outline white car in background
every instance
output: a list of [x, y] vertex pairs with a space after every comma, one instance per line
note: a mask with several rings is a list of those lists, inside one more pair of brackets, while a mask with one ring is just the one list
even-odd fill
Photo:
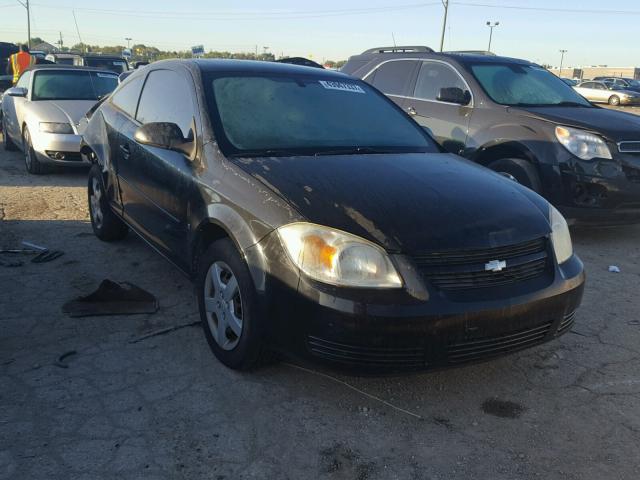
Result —
[[622, 87], [611, 82], [601, 81], [585, 81], [573, 87], [577, 92], [588, 100], [594, 103], [607, 103], [612, 106], [625, 105], [640, 105], [640, 93], [630, 90], [626, 90]]
[[2, 124], [4, 148], [8, 150], [19, 148], [24, 152], [26, 171], [35, 174], [44, 173], [49, 165], [79, 166], [85, 164], [80, 154], [81, 132], [79, 128], [80, 121], [88, 110], [101, 98], [111, 93], [118, 84], [118, 76], [112, 72], [94, 68], [53, 65], [36, 65], [26, 70], [21, 76], [16, 86], [6, 91], [2, 99]]

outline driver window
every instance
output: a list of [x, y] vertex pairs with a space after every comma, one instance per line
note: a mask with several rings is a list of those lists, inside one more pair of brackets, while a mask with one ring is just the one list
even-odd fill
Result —
[[436, 100], [442, 88], [458, 88], [466, 92], [467, 88], [463, 81], [454, 69], [446, 64], [433, 62], [423, 62], [419, 73], [414, 93], [414, 97], [427, 100]]
[[32, 71], [27, 71], [29, 72], [26, 72], [21, 76], [16, 84], [16, 87], [28, 89]]

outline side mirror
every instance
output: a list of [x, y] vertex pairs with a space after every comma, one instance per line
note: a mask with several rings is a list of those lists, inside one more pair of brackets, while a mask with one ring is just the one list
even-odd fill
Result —
[[17, 97], [26, 97], [28, 91], [26, 88], [18, 87], [14, 87], [5, 91], [5, 94], [10, 96]]
[[194, 158], [195, 144], [191, 131], [189, 138], [184, 138], [180, 128], [176, 123], [162, 122], [146, 123], [137, 129], [134, 135], [135, 141], [141, 144], [174, 151], [182, 153], [190, 158]]
[[457, 104], [462, 105], [468, 105], [471, 100], [471, 96], [469, 92], [460, 88], [456, 87], [450, 88], [441, 88], [436, 100], [444, 102]]

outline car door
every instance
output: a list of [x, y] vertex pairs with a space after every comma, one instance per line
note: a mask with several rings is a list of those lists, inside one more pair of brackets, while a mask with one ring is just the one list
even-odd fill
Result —
[[420, 62], [412, 59], [397, 59], [384, 62], [379, 65], [362, 79], [375, 87], [386, 95], [399, 106], [403, 108], [407, 95], [413, 87], [415, 80], [415, 75]]
[[[470, 89], [458, 71], [448, 64], [440, 61], [432, 60], [424, 60], [421, 64], [413, 91], [404, 106], [406, 111], [413, 116], [418, 123], [429, 130], [433, 136], [447, 151], [458, 154], [464, 150], [468, 133], [469, 125], [473, 109], [473, 104]], [[463, 105], [442, 101], [438, 99], [442, 89], [458, 88], [467, 93], [469, 104]]]
[[22, 145], [22, 134], [21, 127], [24, 116], [25, 105], [27, 104], [30, 93], [32, 72], [27, 70], [20, 78], [14, 87], [27, 89], [27, 96], [23, 97], [11, 96], [7, 95], [4, 101], [3, 111], [6, 116], [5, 120], [7, 128], [7, 133], [12, 140], [18, 145]]
[[193, 163], [185, 154], [175, 151], [137, 143], [134, 138], [138, 126], [156, 122], [167, 122], [177, 124], [185, 138], [197, 137], [197, 127], [200, 123], [197, 114], [194, 83], [188, 72], [160, 69], [149, 71], [144, 84], [134, 121], [121, 128], [120, 149], [123, 155], [122, 163], [127, 166], [120, 169], [127, 185], [127, 192], [123, 196], [125, 218], [132, 223], [150, 240], [170, 257], [179, 262], [186, 259], [188, 226], [187, 219], [188, 201], [193, 185]]

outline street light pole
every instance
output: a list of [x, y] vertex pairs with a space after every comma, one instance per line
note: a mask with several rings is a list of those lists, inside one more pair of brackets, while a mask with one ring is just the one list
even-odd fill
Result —
[[567, 51], [566, 49], [560, 49], [559, 51], [561, 54], [561, 59], [559, 71], [559, 75], [557, 76], [561, 77], [563, 65], [563, 61], [564, 55]]
[[499, 25], [501, 23], [499, 22], [493, 22], [487, 21], [486, 24], [490, 29], [490, 34], [488, 47], [487, 51], [491, 52], [492, 35], [493, 29]]
[[27, 21], [28, 37], [27, 44], [29, 48], [30, 50], [31, 48], [31, 39], [30, 18], [30, 9], [29, 0], [24, 0], [24, 2], [21, 0], [16, 0], [26, 9], [27, 13]]
[[442, 30], [440, 46], [440, 52], [444, 51], [443, 50], [445, 35], [447, 19], [448, 14], [449, 0], [441, 0], [444, 7], [444, 14]]
[[131, 48], [130, 47], [130, 41], [133, 39], [129, 37], [125, 37], [125, 39], [127, 42], [127, 49]]

